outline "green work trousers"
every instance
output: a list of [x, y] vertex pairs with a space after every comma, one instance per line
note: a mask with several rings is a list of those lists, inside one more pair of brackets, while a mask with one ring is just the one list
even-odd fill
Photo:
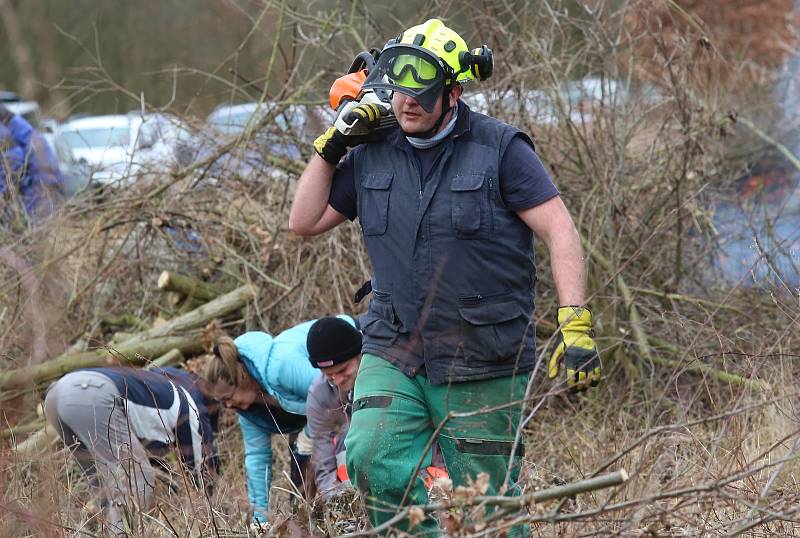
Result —
[[[413, 473], [422, 459], [421, 469], [430, 464], [430, 452], [426, 449], [437, 428], [450, 413], [476, 413], [470, 416], [450, 417], [440, 431], [438, 439], [453, 486], [467, 485], [481, 473], [488, 473], [490, 480], [486, 495], [519, 495], [516, 485], [519, 476], [523, 447], [518, 445], [512, 462], [510, 456], [521, 412], [520, 402], [524, 397], [529, 374], [485, 380], [434, 385], [423, 375], [408, 377], [388, 361], [370, 354], [364, 353], [355, 386], [352, 421], [346, 440], [348, 474], [357, 486], [365, 501], [372, 524], [377, 527], [392, 518], [397, 512], [410, 482], [411, 488], [404, 504], [426, 504], [428, 497], [422, 479]], [[440, 531], [435, 520], [428, 518], [409, 530], [405, 519], [392, 528], [421, 536], [438, 536]], [[526, 536], [526, 529], [519, 527], [512, 530], [509, 536]]]

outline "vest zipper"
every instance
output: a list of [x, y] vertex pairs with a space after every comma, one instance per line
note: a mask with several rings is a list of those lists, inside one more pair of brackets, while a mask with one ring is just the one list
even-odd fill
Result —
[[479, 294], [474, 295], [461, 297], [458, 298], [459, 303], [464, 304], [471, 304], [476, 303], [482, 300], [483, 296]]
[[483, 302], [485, 300], [491, 301], [498, 298], [513, 298], [512, 292], [507, 291], [498, 292], [487, 294], [477, 294], [457, 297], [459, 304], [465, 305], [472, 305]]
[[412, 155], [412, 159], [413, 161], [412, 165], [417, 173], [418, 183], [418, 194], [420, 201], [423, 196], [423, 184], [422, 180], [421, 169], [418, 161], [415, 155]]
[[[493, 191], [493, 179], [494, 179], [491, 175], [488, 179], [487, 207], [488, 213], [488, 218], [489, 220], [488, 225], [489, 233], [494, 233], [494, 201], [495, 197]], [[499, 179], [498, 181], [498, 187], [499, 185]], [[498, 195], [499, 198], [499, 192]]]

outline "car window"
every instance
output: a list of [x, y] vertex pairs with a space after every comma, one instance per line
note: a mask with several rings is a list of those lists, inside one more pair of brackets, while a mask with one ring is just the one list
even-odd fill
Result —
[[58, 135], [70, 148], [82, 148], [127, 147], [130, 140], [129, 132], [128, 128], [119, 127], [115, 128], [104, 128], [84, 129], [68, 131], [63, 131]]

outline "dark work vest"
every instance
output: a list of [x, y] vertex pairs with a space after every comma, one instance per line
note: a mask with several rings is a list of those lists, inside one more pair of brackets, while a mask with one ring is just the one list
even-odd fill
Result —
[[410, 347], [413, 354], [423, 356], [427, 375], [433, 384], [500, 377], [531, 370], [535, 361], [535, 332], [533, 324], [535, 269], [532, 232], [516, 213], [505, 208], [500, 196], [498, 182], [501, 157], [513, 136], [521, 136], [532, 145], [531, 140], [515, 128], [487, 116], [472, 112], [460, 101], [457, 123], [427, 181], [423, 180], [412, 149], [398, 128], [382, 142], [362, 145], [352, 154], [358, 199], [358, 216], [373, 269], [372, 283], [373, 293], [367, 314], [361, 319], [365, 335], [363, 350], [397, 363], [403, 352], [398, 346]]

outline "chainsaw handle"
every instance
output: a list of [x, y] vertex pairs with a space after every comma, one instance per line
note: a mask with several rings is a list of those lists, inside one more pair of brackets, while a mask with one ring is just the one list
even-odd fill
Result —
[[348, 71], [348, 74], [357, 72], [365, 69], [369, 71], [375, 66], [376, 58], [381, 52], [374, 48], [369, 51], [362, 51], [355, 57]]
[[360, 104], [357, 100], [348, 100], [340, 105], [340, 109], [338, 110], [338, 114], [334, 124], [337, 130], [346, 135], [351, 134], [352, 129], [358, 121], [358, 117], [356, 117], [348, 124], [344, 119], [354, 108]]

